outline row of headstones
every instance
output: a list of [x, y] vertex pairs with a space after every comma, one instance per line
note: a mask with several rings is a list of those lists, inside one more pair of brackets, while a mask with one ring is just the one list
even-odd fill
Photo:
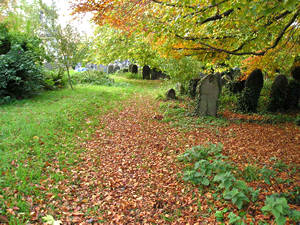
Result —
[[[270, 98], [269, 104], [266, 109], [271, 112], [274, 112], [298, 109], [300, 104], [300, 66], [293, 68], [291, 72], [292, 79], [288, 80], [286, 76], [282, 74], [278, 74], [272, 84], [269, 98]], [[239, 95], [238, 102], [238, 109], [239, 109], [245, 112], [256, 112], [257, 102], [253, 100], [252, 106], [249, 108], [245, 107], [244, 101], [247, 101], [247, 98], [251, 100], [251, 96], [255, 93], [249, 92], [249, 88], [247, 84], [247, 80], [243, 80], [241, 81], [237, 81], [229, 83], [228, 87], [231, 92]], [[259, 86], [263, 87], [263, 78], [261, 73], [260, 83]], [[256, 95], [257, 101], [260, 95], [260, 91]], [[248, 96], [246, 97], [242, 96]]]
[[[196, 105], [195, 114], [201, 116], [205, 115], [216, 116], [218, 107], [217, 103], [221, 92], [222, 87], [226, 82], [226, 78], [223, 77], [228, 74], [216, 73], [211, 75], [202, 76], [202, 78], [192, 79], [189, 84], [189, 93], [191, 97], [196, 98]], [[283, 74], [276, 77], [271, 87], [270, 100], [268, 108], [271, 111], [278, 111], [284, 109], [294, 109], [299, 107], [300, 99], [300, 67], [295, 67], [292, 71], [292, 76], [294, 79], [289, 82]], [[238, 100], [238, 109], [244, 112], [256, 112], [258, 101], [264, 81], [262, 71], [259, 69], [255, 69], [244, 82], [242, 90], [239, 95]], [[167, 93], [167, 97], [170, 92], [172, 96], [176, 94], [169, 90]], [[179, 88], [181, 92], [184, 92], [183, 88], [181, 85]], [[235, 75], [234, 75], [229, 79], [233, 79]]]
[[167, 75], [161, 71], [155, 68], [151, 69], [148, 65], [144, 65], [142, 69], [142, 74], [143, 79], [147, 80], [151, 80], [164, 79], [168, 78], [168, 75]]
[[293, 80], [292, 78], [289, 82], [286, 76], [282, 74], [279, 74], [275, 79], [273, 83], [271, 88], [270, 99], [270, 103], [268, 107], [268, 110], [272, 112], [283, 111], [288, 110], [292, 110], [300, 108], [300, 66], [298, 66], [293, 68], [291, 72]]

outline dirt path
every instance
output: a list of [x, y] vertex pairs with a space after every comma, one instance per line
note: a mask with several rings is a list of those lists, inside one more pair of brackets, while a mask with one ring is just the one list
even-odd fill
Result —
[[[201, 195], [197, 188], [184, 184], [178, 175], [183, 166], [176, 161], [176, 156], [190, 146], [201, 144], [209, 141], [215, 143], [220, 142], [224, 143], [224, 153], [235, 155], [234, 159], [243, 161], [247, 155], [263, 161], [265, 157], [279, 156], [299, 162], [299, 135], [296, 130], [291, 133], [279, 128], [272, 133], [266, 131], [271, 128], [255, 124], [249, 126], [233, 124], [224, 128], [220, 128], [218, 136], [212, 129], [199, 129], [183, 133], [165, 123], [159, 122], [160, 117], [157, 112], [158, 103], [149, 97], [137, 96], [124, 104], [124, 109], [120, 112], [113, 112], [101, 118], [100, 126], [92, 140], [84, 144], [86, 150], [81, 156], [81, 163], [69, 173], [69, 183], [61, 183], [60, 188], [65, 190], [61, 196], [61, 200], [52, 202], [58, 209], [63, 224], [96, 224], [101, 223], [112, 224], [216, 224], [215, 219], [209, 216], [209, 208], [213, 208], [211, 195]], [[286, 150], [294, 148], [291, 159]], [[237, 154], [240, 150], [244, 153]], [[264, 153], [261, 149], [267, 149]], [[214, 207], [218, 207], [217, 201]], [[252, 134], [256, 134], [255, 139]]]

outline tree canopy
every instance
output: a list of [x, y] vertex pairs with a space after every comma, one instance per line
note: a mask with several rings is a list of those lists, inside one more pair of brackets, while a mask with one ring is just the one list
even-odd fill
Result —
[[296, 0], [259, 0], [255, 1], [241, 0], [148, 0], [141, 1], [137, 0], [108, 0], [102, 1], [78, 0], [74, 5], [74, 13], [94, 12], [94, 22], [100, 25], [108, 24], [129, 34], [138, 33], [142, 34], [149, 42], [154, 47], [163, 55], [178, 58], [186, 56], [192, 56], [199, 60], [214, 63], [219, 62], [233, 64], [242, 64], [250, 69], [253, 64], [273, 70], [280, 65], [285, 71], [299, 53], [299, 23], [300, 3]]

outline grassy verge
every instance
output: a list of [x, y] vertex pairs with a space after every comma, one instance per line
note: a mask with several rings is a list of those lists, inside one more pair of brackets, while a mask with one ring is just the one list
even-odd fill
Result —
[[[114, 87], [94, 86], [76, 86], [75, 90], [66, 89], [56, 91], [46, 92], [32, 99], [19, 101], [9, 105], [4, 105], [0, 107], [0, 157], [1, 161], [0, 170], [0, 215], [3, 215], [9, 220], [10, 224], [22, 224], [26, 223], [30, 213], [31, 203], [43, 198], [45, 194], [43, 190], [43, 182], [46, 180], [56, 183], [66, 178], [61, 171], [69, 168], [72, 164], [76, 163], [78, 154], [82, 150], [78, 143], [89, 138], [98, 124], [98, 119], [99, 115], [106, 113], [114, 108], [120, 107], [120, 101], [124, 100], [130, 97], [133, 92], [137, 91], [134, 86], [130, 87], [112, 86]], [[50, 187], [52, 193], [54, 197], [59, 194], [59, 190]]]

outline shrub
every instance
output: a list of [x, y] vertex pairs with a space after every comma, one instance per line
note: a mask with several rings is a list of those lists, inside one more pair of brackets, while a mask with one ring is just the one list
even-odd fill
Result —
[[0, 55], [5, 54], [9, 52], [11, 48], [11, 44], [9, 35], [8, 30], [2, 23], [0, 26]]
[[99, 71], [92, 70], [90, 71], [78, 72], [73, 74], [71, 78], [72, 82], [73, 82], [76, 84], [87, 84], [102, 85], [106, 85], [111, 86], [114, 82], [114, 80], [110, 78], [103, 72]]
[[278, 75], [275, 79], [272, 85], [271, 89], [270, 98], [270, 102], [268, 106], [268, 110], [272, 112], [275, 112], [283, 109], [286, 102], [287, 91], [288, 81], [285, 75]]
[[245, 88], [242, 92], [238, 98], [238, 109], [242, 111], [247, 113], [250, 112], [256, 112], [256, 111], [261, 90], [263, 86], [263, 75], [261, 71], [262, 70], [256, 69], [250, 74], [245, 83]]
[[29, 97], [35, 94], [42, 89], [43, 80], [43, 76], [39, 66], [35, 62], [35, 61], [30, 52], [26, 52], [17, 44], [12, 44], [10, 51], [6, 54], [0, 56], [0, 98], [7, 99], [3, 103], [4, 103], [11, 99], [20, 99]]

